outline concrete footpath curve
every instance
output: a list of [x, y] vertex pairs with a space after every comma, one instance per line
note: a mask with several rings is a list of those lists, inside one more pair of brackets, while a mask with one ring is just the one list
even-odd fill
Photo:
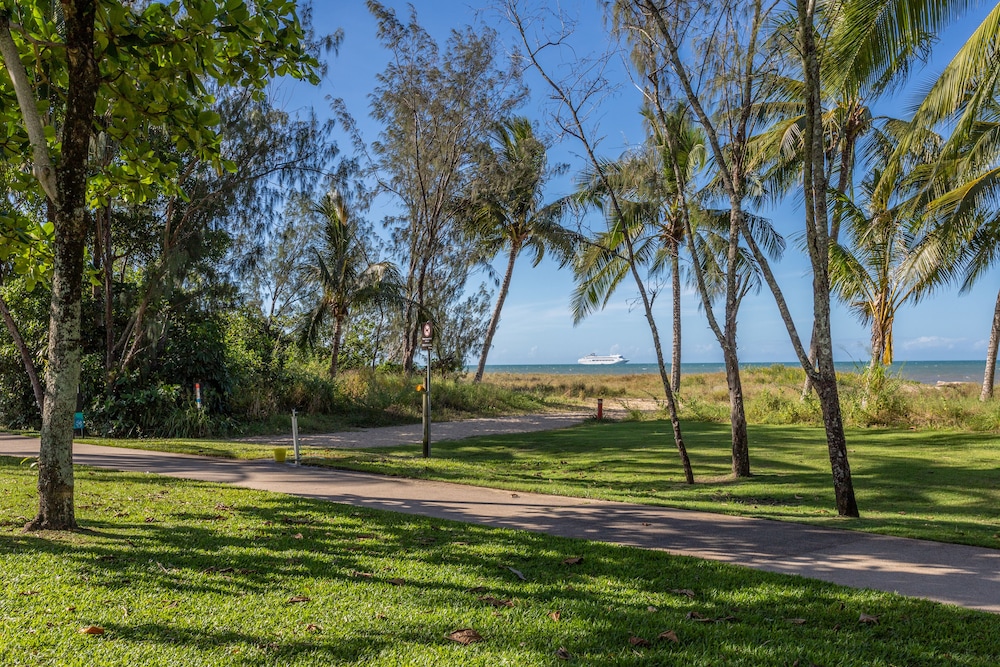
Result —
[[[769, 571], [799, 575], [860, 588], [873, 588], [1000, 614], [1000, 550], [936, 543], [757, 519], [742, 518], [691, 511], [509, 491], [274, 463], [267, 460], [239, 461], [78, 444], [74, 447], [75, 464], [222, 483], [353, 505], [481, 524], [620, 544], [721, 561]], [[37, 456], [39, 440], [0, 434], [0, 456]]]
[[[471, 419], [447, 422], [436, 422], [431, 424], [431, 443], [470, 437], [510, 433], [536, 432], [568, 427], [580, 423], [594, 413], [580, 412], [568, 412]], [[384, 447], [423, 443], [423, 425], [417, 424], [372, 428], [321, 434], [304, 434], [299, 436], [300, 446], [336, 448]], [[241, 441], [292, 447], [292, 435], [249, 436]]]

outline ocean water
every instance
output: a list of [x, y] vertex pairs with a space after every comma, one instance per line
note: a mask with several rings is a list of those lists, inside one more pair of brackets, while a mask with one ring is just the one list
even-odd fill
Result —
[[[939, 382], [969, 382], [981, 384], [985, 370], [985, 361], [911, 361], [892, 363], [889, 373], [903, 378], [926, 384], [935, 384]], [[658, 374], [656, 363], [630, 363], [604, 366], [572, 364], [492, 365], [486, 365], [486, 373], [551, 374], [585, 374], [590, 375], [613, 374]], [[681, 363], [682, 376], [688, 374], [724, 372], [723, 363]], [[861, 372], [867, 364], [858, 362], [840, 362], [836, 364], [837, 372]], [[768, 367], [774, 363], [797, 368], [798, 362], [774, 362], [770, 363], [742, 363], [741, 368]]]

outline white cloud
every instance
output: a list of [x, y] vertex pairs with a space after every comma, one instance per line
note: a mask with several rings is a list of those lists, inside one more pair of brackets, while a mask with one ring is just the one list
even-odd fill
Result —
[[950, 338], [939, 336], [921, 336], [919, 337], [905, 340], [898, 346], [902, 349], [907, 350], [942, 349], [953, 349], [960, 346], [965, 346], [969, 340], [962, 338]]

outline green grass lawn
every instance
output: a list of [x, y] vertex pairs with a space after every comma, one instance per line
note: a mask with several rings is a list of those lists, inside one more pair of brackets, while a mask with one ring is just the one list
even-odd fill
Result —
[[[937, 665], [992, 666], [1000, 663], [1000, 627], [995, 616], [922, 601], [660, 553], [348, 507], [280, 495], [145, 475], [78, 469], [76, 492], [81, 532], [24, 534], [20, 526], [36, 510], [35, 471], [12, 458], [0, 458], [0, 665], [18, 665], [463, 665]], [[484, 641], [464, 645], [447, 639], [449, 633], [472, 628]], [[82, 634], [84, 628], [101, 628], [104, 634]]]
[[[432, 459], [422, 459], [420, 446], [362, 450], [303, 449], [304, 460], [310, 464], [519, 490], [651, 504], [810, 523], [940, 541], [1000, 548], [1000, 435], [956, 431], [855, 429], [848, 432], [850, 458], [862, 519], [848, 521], [837, 516], [824, 434], [821, 428], [802, 426], [750, 426], [752, 479], [731, 479], [729, 425], [685, 421], [684, 434], [697, 482], [694, 486], [685, 485], [669, 422], [593, 422], [557, 431], [477, 438], [432, 444]], [[229, 457], [252, 458], [271, 456], [271, 448], [257, 444], [191, 440], [112, 441], [91, 439], [87, 442]]]

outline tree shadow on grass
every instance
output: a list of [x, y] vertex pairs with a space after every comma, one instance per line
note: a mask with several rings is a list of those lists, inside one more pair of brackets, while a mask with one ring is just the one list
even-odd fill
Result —
[[[8, 581], [20, 581], [38, 562], [52, 568], [37, 573], [38, 593], [19, 597], [17, 613], [25, 619], [36, 618], [45, 639], [99, 659], [105, 644], [79, 645], [80, 637], [43, 628], [48, 609], [72, 604], [104, 627], [117, 655], [152, 651], [196, 661], [237, 648], [231, 664], [370, 664], [391, 653], [402, 664], [433, 661], [437, 664], [556, 664], [555, 651], [564, 646], [581, 664], [791, 664], [797, 660], [828, 664], [924, 664], [929, 651], [949, 654], [963, 664], [996, 664], [995, 617], [965, 612], [941, 615], [936, 605], [883, 594], [849, 595], [837, 587], [703, 561], [531, 533], [515, 532], [145, 475], [99, 472], [86, 478], [92, 507], [80, 516], [88, 530], [73, 534], [21, 534], [0, 536], [0, 543], [17, 542], [4, 555]], [[443, 636], [460, 627], [474, 627], [487, 641], [470, 648], [451, 644]], [[131, 497], [136, 516], [115, 516]], [[655, 638], [669, 629], [679, 635], [680, 643]], [[492, 607], [483, 597], [510, 600], [511, 606]], [[859, 623], [861, 613], [879, 617], [879, 625]], [[180, 599], [176, 612], [163, 613], [167, 601]], [[25, 639], [13, 633], [12, 656]], [[30, 485], [32, 474], [21, 472], [20, 484]], [[650, 647], [632, 643], [633, 636], [650, 642]], [[570, 555], [583, 559], [576, 564], [564, 563]], [[313, 623], [322, 629], [313, 635], [307, 628]]]

